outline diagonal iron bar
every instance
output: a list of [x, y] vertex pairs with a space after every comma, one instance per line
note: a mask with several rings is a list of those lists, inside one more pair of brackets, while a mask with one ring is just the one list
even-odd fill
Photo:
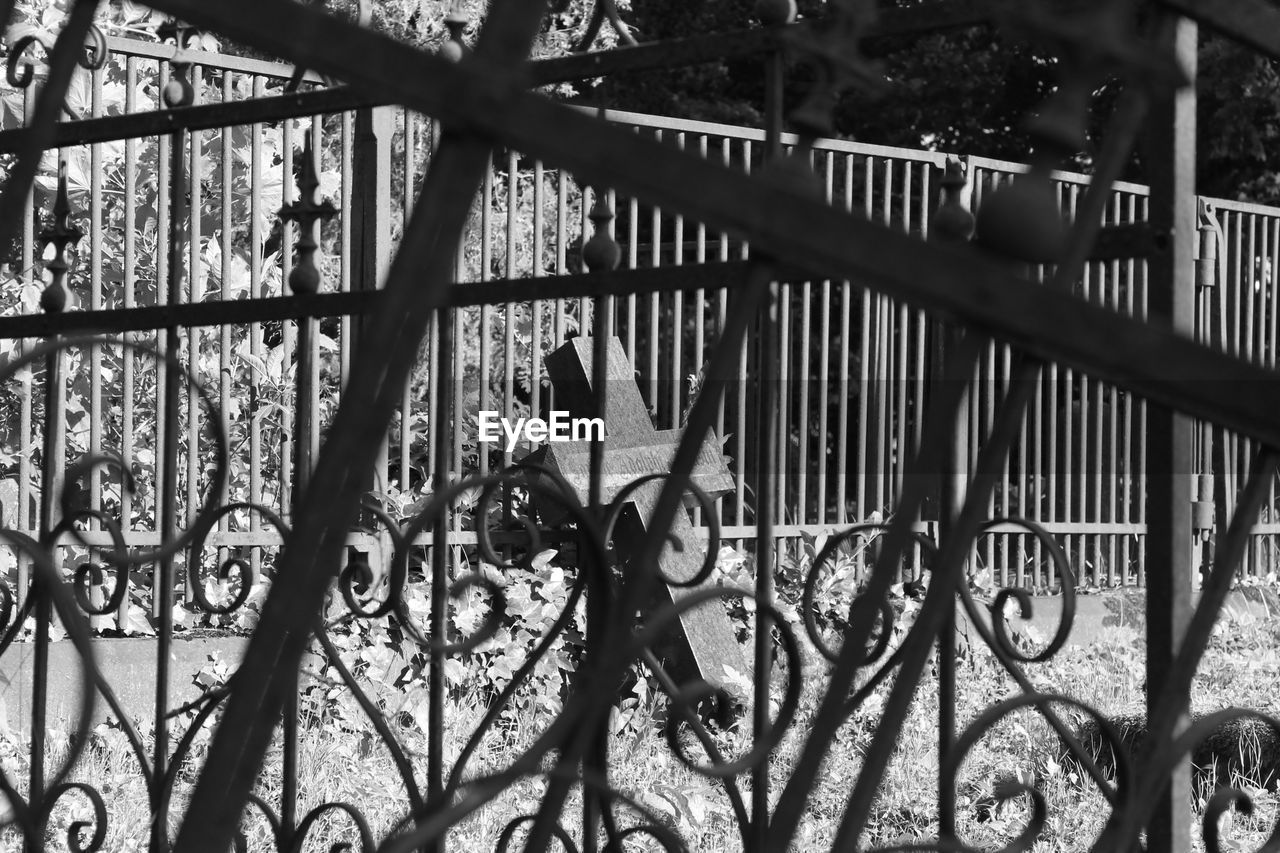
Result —
[[[228, 849], [299, 664], [330, 583], [336, 573], [349, 530], [357, 520], [360, 497], [392, 413], [398, 403], [432, 312], [444, 302], [458, 238], [491, 152], [484, 140], [445, 134], [385, 288], [383, 302], [372, 323], [371, 344], [357, 351], [348, 388], [332, 425], [333, 439], [323, 449], [284, 549], [275, 584], [262, 610], [263, 621], [250, 642], [242, 668], [237, 672], [224, 715], [176, 841], [176, 850], [217, 853]], [[504, 0], [493, 5], [473, 61], [506, 64], [523, 59], [536, 34], [545, 6], [528, 0]]]
[[1036, 355], [1081, 369], [1156, 401], [1280, 446], [1280, 433], [1268, 395], [1276, 380], [1275, 373], [1197, 344], [1187, 338], [1035, 284], [974, 249], [930, 245], [815, 201], [788, 187], [761, 182], [668, 145], [601, 122], [524, 91], [521, 80], [509, 80], [482, 67], [458, 67], [376, 33], [367, 32], [285, 0], [227, 0], [215, 5], [195, 0], [155, 0], [151, 5], [224, 32], [256, 47], [281, 54], [453, 124], [465, 127], [576, 174], [580, 181], [605, 185], [747, 240], [779, 261], [808, 268], [815, 278], [843, 278], [975, 328]]

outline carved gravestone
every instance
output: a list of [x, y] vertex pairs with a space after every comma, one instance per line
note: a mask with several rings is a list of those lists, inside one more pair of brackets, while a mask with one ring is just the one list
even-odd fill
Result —
[[[602, 483], [602, 499], [608, 503], [626, 485], [647, 474], [669, 473], [682, 430], [655, 430], [619, 339], [609, 339]], [[684, 612], [668, 647], [657, 650], [678, 678], [699, 677], [716, 687], [724, 687], [731, 681], [730, 670], [745, 679], [751, 672], [727, 614], [714, 600]], [[547, 371], [555, 389], [557, 409], [567, 411], [572, 418], [596, 416], [592, 370], [592, 338], [579, 337], [569, 341], [546, 358]], [[620, 555], [638, 551], [664, 482], [658, 479], [635, 490], [614, 531], [614, 543]], [[663, 576], [683, 581], [694, 577], [703, 564], [702, 551], [686, 512], [678, 511], [668, 534], [682, 545], [678, 549], [669, 540], [662, 553], [660, 566]], [[584, 506], [588, 499], [591, 443], [586, 441], [548, 444], [542, 463], [562, 476], [576, 491]], [[734, 482], [714, 437], [704, 442], [689, 480], [713, 498], [732, 490]], [[654, 607], [670, 604], [697, 588], [661, 585]], [[686, 504], [697, 502], [693, 494], [686, 494]]]

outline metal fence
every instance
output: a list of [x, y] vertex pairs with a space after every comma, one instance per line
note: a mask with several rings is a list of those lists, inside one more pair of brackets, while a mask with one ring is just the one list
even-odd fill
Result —
[[[1189, 850], [1190, 746], [1221, 723], [1252, 712], [1228, 711], [1187, 724], [1193, 680], [1237, 571], [1269, 570], [1280, 430], [1270, 401], [1275, 353], [1272, 257], [1280, 242], [1271, 211], [1205, 203], [1194, 227], [1194, 90], [1178, 89], [1197, 47], [1192, 22], [1156, 9], [1155, 52], [1134, 62], [1098, 164], [1099, 184], [1037, 168], [1015, 190], [1056, 193], [1074, 222], [1058, 270], [1026, 270], [1011, 251], [981, 251], [936, 221], [943, 243], [926, 243], [942, 155], [815, 140], [866, 32], [858, 4], [831, 4], [829, 27], [789, 26], [775, 3], [776, 26], [525, 64], [543, 9], [519, 0], [494, 0], [473, 61], [452, 62], [289, 0], [149, 0], [162, 10], [334, 74], [356, 88], [317, 86], [287, 67], [185, 49], [181, 27], [168, 48], [108, 39], [115, 54], [69, 89], [97, 3], [71, 3], [39, 96], [8, 94], [0, 152], [15, 153], [0, 201], [12, 287], [0, 289], [9, 467], [4, 506], [17, 583], [0, 583], [4, 648], [28, 633], [34, 670], [25, 788], [5, 770], [5, 836], [42, 851], [64, 794], [85, 799], [92, 815], [66, 825], [66, 847], [102, 849], [117, 781], [73, 782], [99, 698], [112, 710], [144, 784], [150, 850], [227, 850], [250, 803], [276, 849], [299, 849], [326, 815], [350, 819], [364, 849], [376, 847], [360, 805], [326, 801], [305, 812], [298, 756], [312, 690], [303, 686], [309, 642], [321, 649], [324, 699], [349, 703], [350, 734], [387, 750], [407, 803], [377, 848], [444, 850], [452, 830], [528, 777], [539, 776], [536, 807], [505, 823], [498, 849], [529, 823], [528, 848], [575, 844], [560, 820], [577, 797], [584, 850], [620, 848], [637, 833], [682, 848], [662, 818], [617, 816], [630, 798], [609, 780], [613, 701], [639, 665], [653, 673], [672, 750], [691, 771], [722, 783], [745, 850], [783, 850], [797, 838], [827, 757], [855, 711], [877, 717], [831, 834], [835, 849], [860, 843], [921, 683], [937, 677], [937, 846], [958, 845], [959, 771], [974, 744], [1023, 709], [1042, 715], [1111, 803], [1096, 847]], [[588, 331], [598, 381], [618, 333], [646, 403], [620, 407], [663, 428], [688, 423], [655, 499], [634, 492], [645, 531], [625, 566], [611, 552], [620, 501], [601, 498], [605, 447], [592, 442], [587, 502], [552, 472], [509, 467], [524, 449], [478, 445], [472, 421], [482, 410], [537, 414], [559, 405], [542, 378], [549, 348]], [[1116, 786], [1071, 731], [1064, 705], [1103, 723], [1103, 711], [1039, 687], [1022, 665], [1052, 659], [1073, 630], [1075, 590], [1064, 583], [1059, 626], [1043, 648], [1024, 649], [1001, 628], [1016, 585], [1044, 588], [1061, 581], [1045, 559], [1092, 582], [1145, 582], [1147, 745], [1131, 762], [1111, 727]], [[769, 133], [619, 114], [601, 122], [526, 92], [533, 82], [700, 61], [734, 53], [765, 58]], [[754, 573], [726, 588], [668, 568], [704, 437], [717, 431], [733, 463], [733, 486], [717, 506], [731, 541], [755, 540]], [[170, 667], [181, 598], [205, 615], [246, 620], [253, 633], [230, 681], [174, 708]], [[154, 713], [136, 725], [96, 661], [91, 629], [144, 624], [154, 614]], [[969, 720], [957, 720], [957, 608], [1018, 687]], [[490, 769], [470, 760], [522, 689], [555, 699], [546, 728]], [[79, 664], [79, 714], [64, 752], [48, 729], [55, 624]], [[576, 519], [573, 554], [536, 553], [521, 502], [540, 488]], [[727, 759], [700, 716], [748, 670], [751, 732]], [[991, 10], [951, 2], [887, 9], [882, 36], [986, 22]], [[1146, 43], [1111, 10], [1028, 21], [1073, 48], [1099, 31], [1111, 46]], [[806, 138], [782, 137], [783, 50], [813, 58], [827, 79], [792, 118]], [[1083, 129], [1088, 78], [1064, 64], [1057, 118], [1031, 130], [1055, 149]], [[573, 572], [561, 605], [506, 596], [477, 556], [527, 574]], [[483, 715], [469, 736], [447, 725], [452, 691], [466, 691], [490, 640]], [[1223, 2], [1186, 12], [1249, 42], [1266, 13]], [[888, 514], [892, 521], [844, 530], [802, 566], [789, 565], [781, 540]], [[935, 575], [895, 626], [894, 585], [922, 548]], [[1146, 118], [1153, 189], [1112, 183]], [[1218, 550], [1193, 613], [1189, 529], [1218, 534]], [[612, 230], [629, 270], [568, 274]], [[1020, 166], [967, 158], [975, 206]], [[1218, 816], [1252, 801], [1236, 790], [1205, 804], [1205, 849], [1219, 850]], [[522, 654], [503, 624], [519, 607], [550, 620]], [[685, 682], [661, 647], [683, 633], [702, 678]], [[810, 594], [832, 569], [831, 597], [848, 594], [824, 631]], [[1034, 793], [1034, 816], [1012, 848], [1029, 847], [1045, 827], [1043, 798], [1024, 784], [995, 794]], [[63, 285], [76, 222], [88, 222], [69, 307]], [[370, 105], [371, 90], [445, 120], [448, 135], [403, 109]], [[219, 715], [189, 797], [186, 776], [197, 736]], [[458, 554], [497, 527], [513, 554]], [[755, 648], [748, 654], [720, 602], [739, 601]], [[255, 793], [278, 730], [279, 789]], [[368, 694], [360, 680], [412, 684], [413, 698]], [[986, 240], [1027, 238], [1026, 220], [977, 232]], [[334, 644], [336, 627], [375, 656], [360, 663]], [[681, 725], [706, 749], [708, 766], [686, 760]], [[645, 198], [596, 197], [569, 174]], [[1255, 437], [1258, 447], [1204, 423], [1193, 436], [1191, 414]], [[9, 80], [20, 87], [27, 39], [12, 49]], [[863, 548], [863, 566], [833, 559], [841, 545]], [[814, 157], [816, 170], [780, 158], [787, 147]], [[966, 573], [975, 560], [996, 574], [990, 587]], [[790, 729], [800, 736], [793, 760], [776, 751]], [[577, 659], [551, 660], [555, 642], [575, 643]], [[487, 592], [488, 616], [456, 605]], [[27, 202], [38, 154], [55, 148]], [[749, 248], [701, 225], [696, 216], [741, 236]], [[600, 409], [617, 400], [598, 383], [591, 394]], [[917, 517], [941, 535], [912, 540]], [[417, 727], [412, 754], [394, 729]], [[602, 3], [589, 28], [617, 13]], [[1161, 82], [1180, 94], [1148, 99]], [[406, 553], [431, 542], [420, 566]], [[546, 665], [548, 691], [529, 677]]]
[[[37, 330], [39, 227], [52, 198], [57, 160], [66, 162], [71, 199], [86, 233], [71, 280], [81, 307], [97, 310], [154, 307], [159, 314], [130, 313], [129, 340], [165, 349], [165, 327], [177, 327], [184, 366], [211, 391], [232, 449], [229, 500], [266, 505], [289, 517], [294, 439], [316, 445], [341, 397], [366, 295], [384, 272], [432, 155], [433, 124], [397, 106], [334, 111], [270, 124], [253, 123], [243, 104], [268, 95], [286, 98], [292, 67], [209, 52], [195, 52], [196, 105], [224, 108], [198, 121], [181, 161], [188, 187], [185, 246], [170, 246], [172, 137], [160, 126], [154, 136], [111, 142], [109, 118], [158, 107], [173, 49], [111, 38], [112, 60], [73, 84], [60, 148], [50, 153], [0, 298], [10, 319], [0, 320], [5, 349], [12, 359]], [[457, 257], [457, 281], [505, 287], [510, 297], [500, 306], [478, 289], [475, 304], [456, 306], [451, 411], [438, 414], [432, 401], [433, 343], [426, 346], [388, 438], [387, 460], [371, 487], [395, 515], [431, 491], [432, 418], [454, 421], [453, 472], [486, 471], [520, 457], [471, 442], [478, 410], [537, 415], [553, 405], [542, 362], [546, 352], [593, 325], [589, 300], [558, 298], [535, 280], [581, 270], [580, 248], [590, 231], [592, 190], [516, 151], [494, 155]], [[888, 514], [895, 501], [930, 389], [937, 329], [923, 313], [840, 281], [784, 281], [778, 349], [781, 414], [774, 535], [789, 539]], [[1062, 540], [1083, 582], [1141, 584], [1145, 568], [1145, 407], [1140, 400], [1075, 370], [1048, 365], [988, 511], [1035, 520]], [[678, 427], [727, 311], [729, 289], [698, 272], [696, 262], [747, 258], [748, 247], [679, 215], [610, 194], [614, 232], [627, 267], [664, 269], [647, 290], [611, 299], [612, 318], [658, 428]], [[117, 451], [135, 487], [105, 468], [87, 473], [88, 506], [119, 503], [129, 546], [156, 544], [156, 494], [165, 472], [153, 449], [171, 419], [186, 437], [177, 472], [181, 516], [195, 517], [212, 444], [198, 394], [188, 387], [179, 406], [162, 408], [163, 370], [118, 347], [97, 344], [73, 360], [67, 388], [69, 448], [77, 454]], [[1215, 200], [1201, 245], [1219, 258], [1200, 298], [1202, 335], [1232, 353], [1263, 364], [1275, 364], [1274, 256], [1280, 251], [1279, 210]], [[308, 136], [320, 153], [319, 189], [341, 212], [323, 231], [322, 290], [352, 295], [322, 318], [309, 362], [315, 365], [309, 432], [299, 436], [293, 424], [297, 330], [293, 314], [267, 321], [234, 311], [236, 300], [285, 295], [295, 238], [276, 213], [294, 199], [295, 158]], [[829, 199], [906, 232], [926, 235], [944, 154], [829, 140], [814, 145], [815, 166]], [[733, 463], [735, 489], [719, 503], [725, 539], [741, 543], [755, 535], [751, 453], [756, 431], [756, 366], [744, 350], [737, 387], [722, 406], [716, 425]], [[35, 531], [42, 407], [32, 392], [40, 380], [28, 371], [4, 396], [7, 456], [18, 529]], [[760, 164], [765, 137], [762, 130], [611, 112], [609, 119], [745, 171]], [[995, 525], [978, 545], [977, 558], [1001, 583], [1046, 589], [1058, 583], [1035, 536], [1013, 525]], [[1145, 261], [1117, 258], [1091, 262], [1080, 284], [1086, 298], [1145, 317]], [[1011, 350], [994, 344], [982, 359], [969, 411], [970, 465], [1009, 377]], [[281, 542], [277, 530], [255, 511], [225, 514], [208, 546], [242, 550], [257, 570]], [[973, 204], [1023, 166], [965, 156]], [[1116, 184], [1105, 221], [1113, 226], [1146, 218], [1146, 188]], [[1270, 573], [1280, 526], [1257, 524], [1245, 572]], [[1247, 441], [1231, 440], [1221, 456], [1227, 496], [1252, 452]], [[1073, 212], [1087, 177], [1057, 174], [1064, 209]], [[31, 112], [30, 95], [15, 93], [4, 102], [12, 125]], [[165, 307], [186, 304], [228, 308], [174, 322]], [[459, 515], [451, 538], [462, 545], [476, 541]], [[179, 292], [166, 292], [170, 264], [181, 263]], [[352, 537], [362, 550], [386, 548], [376, 535]], [[109, 545], [110, 532], [98, 529], [86, 541]], [[1274, 488], [1264, 516], [1276, 513]]]

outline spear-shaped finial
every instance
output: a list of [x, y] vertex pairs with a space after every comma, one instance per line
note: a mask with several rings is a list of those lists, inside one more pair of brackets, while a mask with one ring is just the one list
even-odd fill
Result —
[[297, 183], [299, 190], [299, 197], [297, 201], [282, 208], [279, 214], [282, 220], [298, 222], [300, 232], [296, 246], [297, 258], [289, 277], [289, 286], [295, 294], [317, 293], [320, 281], [320, 273], [316, 266], [314, 256], [319, 247], [318, 236], [318, 225], [321, 220], [327, 220], [336, 214], [338, 210], [329, 202], [319, 200], [319, 184], [311, 134], [307, 133]]
[[60, 163], [58, 184], [50, 222], [40, 232], [39, 238], [43, 247], [54, 246], [53, 256], [45, 263], [45, 269], [50, 273], [49, 282], [41, 294], [40, 306], [46, 313], [56, 313], [64, 310], [68, 300], [66, 279], [70, 266], [66, 249], [80, 240], [84, 233], [70, 221], [72, 210], [68, 196], [66, 171], [68, 166], [65, 160]]

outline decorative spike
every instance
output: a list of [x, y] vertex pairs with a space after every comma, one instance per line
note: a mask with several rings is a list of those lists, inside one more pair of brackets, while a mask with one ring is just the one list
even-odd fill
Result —
[[583, 261], [590, 272], [604, 272], [616, 269], [621, 259], [621, 249], [610, 233], [610, 225], [614, 218], [614, 213], [607, 201], [606, 193], [597, 191], [595, 200], [588, 215], [593, 225], [593, 235], [584, 245], [582, 251]]
[[49, 223], [41, 230], [39, 237], [42, 247], [54, 246], [53, 257], [44, 264], [51, 278], [41, 294], [40, 306], [46, 313], [58, 313], [65, 309], [68, 299], [66, 280], [70, 265], [66, 250], [83, 238], [83, 232], [70, 221], [72, 210], [68, 196], [66, 171], [68, 163], [64, 160], [60, 162], [58, 186]]
[[975, 217], [968, 207], [964, 191], [968, 183], [964, 162], [954, 156], [948, 156], [944, 168], [944, 175], [941, 181], [941, 200], [930, 222], [930, 237], [938, 242], [953, 243], [963, 243], [971, 239], [975, 230]]
[[318, 223], [335, 215], [338, 210], [329, 202], [319, 200], [319, 186], [312, 143], [312, 135], [307, 133], [298, 178], [299, 197], [297, 201], [282, 208], [279, 214], [282, 220], [296, 222], [300, 230], [296, 245], [297, 259], [289, 277], [289, 286], [294, 293], [303, 294], [316, 293], [319, 287], [320, 275], [314, 256], [319, 247], [318, 236]]

